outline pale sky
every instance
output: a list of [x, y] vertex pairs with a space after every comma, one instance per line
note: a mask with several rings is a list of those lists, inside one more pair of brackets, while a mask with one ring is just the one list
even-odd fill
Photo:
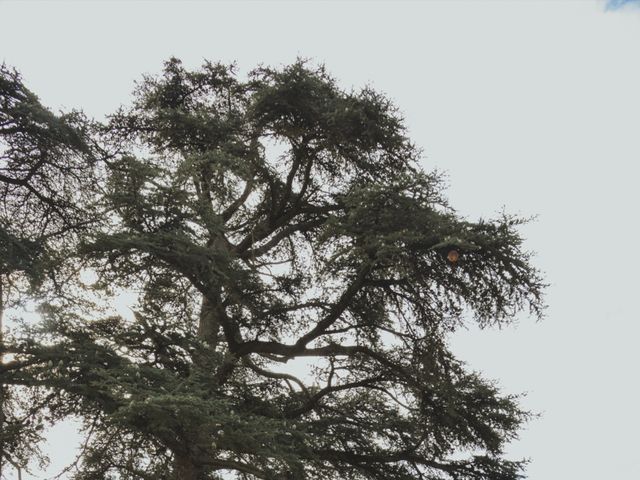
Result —
[[[167, 57], [176, 56], [195, 68], [205, 59], [237, 62], [239, 71], [246, 72], [260, 63], [276, 65], [292, 63], [298, 55], [322, 62], [346, 89], [370, 85], [387, 94], [404, 113], [412, 140], [424, 149], [424, 168], [448, 171], [450, 203], [469, 218], [491, 217], [502, 209], [538, 219], [522, 229], [528, 249], [538, 252], [533, 261], [547, 274], [549, 311], [542, 323], [523, 316], [516, 328], [481, 332], [473, 328], [452, 338], [454, 351], [476, 369], [499, 381], [506, 393], [528, 392], [523, 405], [543, 415], [532, 422], [508, 451], [513, 458], [530, 457], [529, 479], [638, 480], [640, 473], [637, 433], [640, 429], [640, 349], [640, 318], [637, 309], [639, 256], [635, 249], [639, 233], [640, 122], [640, 2], [607, 10], [605, 0], [367, 2], [363, 1], [287, 2], [17, 2], [0, 0], [0, 60], [21, 70], [28, 86], [51, 108], [82, 108], [90, 116], [101, 117], [129, 100], [134, 80], [144, 73], [158, 73]], [[52, 433], [50, 477], [74, 454], [71, 425]]]

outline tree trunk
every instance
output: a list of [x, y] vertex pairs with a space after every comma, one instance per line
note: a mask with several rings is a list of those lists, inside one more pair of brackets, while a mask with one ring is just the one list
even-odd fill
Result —
[[213, 348], [217, 346], [219, 340], [220, 330], [220, 323], [217, 317], [215, 310], [205, 296], [203, 298], [201, 306], [198, 330], [198, 336]]
[[175, 480], [204, 480], [205, 476], [202, 468], [196, 465], [187, 455], [175, 454], [174, 467], [174, 476]]

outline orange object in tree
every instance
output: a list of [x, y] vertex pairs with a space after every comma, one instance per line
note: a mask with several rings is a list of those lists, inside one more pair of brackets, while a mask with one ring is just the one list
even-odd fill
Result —
[[447, 259], [452, 263], [455, 264], [459, 259], [460, 255], [458, 251], [454, 249], [452, 250], [450, 250], [447, 255]]

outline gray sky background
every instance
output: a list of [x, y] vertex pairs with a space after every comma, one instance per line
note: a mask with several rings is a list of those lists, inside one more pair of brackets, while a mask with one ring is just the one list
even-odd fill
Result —
[[[639, 256], [637, 251], [640, 160], [640, 7], [607, 8], [604, 0], [546, 1], [302, 2], [17, 2], [0, 0], [0, 60], [20, 69], [29, 87], [51, 108], [82, 108], [90, 116], [101, 117], [129, 100], [134, 80], [144, 73], [158, 73], [164, 60], [173, 55], [195, 68], [205, 59], [237, 62], [240, 73], [259, 64], [284, 65], [303, 55], [324, 63], [345, 88], [369, 85], [387, 94], [404, 113], [412, 139], [424, 149], [424, 167], [448, 171], [450, 203], [469, 218], [491, 217], [501, 210], [539, 217], [522, 231], [549, 283], [547, 318], [539, 324], [523, 315], [517, 327], [496, 331], [467, 330], [452, 337], [453, 349], [473, 367], [498, 380], [508, 393], [528, 392], [523, 405], [540, 413], [508, 451], [513, 458], [530, 457], [529, 477], [533, 480], [562, 479], [599, 480], [607, 478], [630, 480], [640, 479], [640, 459], [637, 433], [640, 429], [639, 349], [640, 327], [637, 309]], [[62, 426], [51, 435], [52, 475], [74, 452], [73, 426]]]

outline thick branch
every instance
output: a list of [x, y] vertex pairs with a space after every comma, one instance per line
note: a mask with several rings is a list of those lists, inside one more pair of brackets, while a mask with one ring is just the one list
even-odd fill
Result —
[[231, 460], [217, 459], [209, 462], [210, 466], [217, 470], [226, 469], [235, 470], [242, 473], [252, 475], [258, 478], [264, 479], [266, 480], [270, 478], [267, 474], [260, 470], [256, 468], [245, 463], [235, 461]]
[[295, 418], [314, 409], [318, 406], [320, 400], [325, 397], [333, 393], [345, 390], [349, 390], [355, 388], [371, 386], [384, 378], [382, 375], [378, 375], [378, 376], [334, 386], [328, 385], [320, 390], [314, 395], [302, 406], [285, 414], [286, 418]]
[[[247, 355], [251, 353], [256, 353], [264, 356], [277, 355], [281, 357], [285, 361], [292, 358], [301, 357], [336, 357], [341, 356], [352, 357], [358, 355], [364, 355], [376, 361], [380, 364], [398, 373], [404, 378], [409, 381], [413, 381], [413, 374], [401, 365], [389, 359], [383, 354], [365, 346], [355, 345], [349, 346], [336, 344], [332, 344], [316, 348], [307, 348], [303, 346], [295, 345], [289, 345], [275, 342], [253, 341], [238, 344], [235, 350], [236, 355], [241, 356]], [[273, 360], [278, 360], [277, 358], [269, 357]]]
[[270, 371], [257, 366], [251, 361], [249, 357], [244, 357], [242, 363], [258, 374], [265, 377], [275, 379], [288, 380], [292, 381], [298, 385], [305, 394], [310, 395], [306, 387], [303, 382], [296, 377], [292, 375], [287, 373], [277, 372]]
[[331, 309], [327, 316], [320, 320], [313, 329], [298, 339], [296, 345], [303, 347], [316, 338], [322, 335], [340, 316], [349, 306], [352, 300], [362, 286], [367, 275], [372, 266], [368, 263], [361, 267], [357, 275], [343, 293], [340, 298]]
[[289, 237], [293, 234], [297, 232], [303, 233], [311, 230], [325, 223], [326, 219], [324, 217], [315, 219], [290, 225], [282, 229], [267, 242], [260, 246], [246, 251], [241, 254], [239, 258], [253, 258], [258, 257], [268, 252], [279, 244], [284, 239]]
[[245, 187], [241, 195], [224, 210], [221, 214], [223, 221], [228, 221], [234, 214], [245, 202], [253, 189], [254, 183], [254, 176], [246, 182]]

